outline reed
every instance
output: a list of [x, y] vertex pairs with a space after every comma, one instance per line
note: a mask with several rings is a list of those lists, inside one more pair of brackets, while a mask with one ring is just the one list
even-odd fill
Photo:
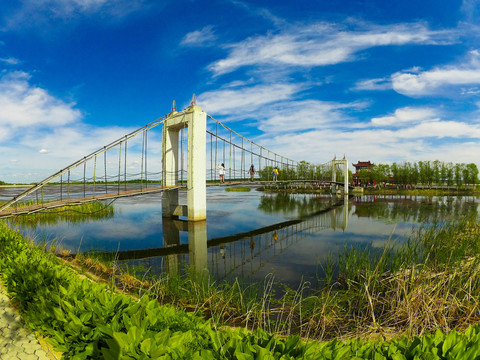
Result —
[[104, 203], [97, 201], [75, 205], [64, 206], [51, 209], [47, 209], [30, 214], [14, 216], [6, 219], [7, 224], [12, 227], [19, 226], [35, 229], [40, 225], [53, 225], [63, 221], [67, 221], [71, 223], [85, 223], [94, 220], [98, 220], [112, 218], [114, 215], [114, 209], [113, 205]]
[[150, 276], [147, 269], [126, 268], [112, 262], [108, 266], [93, 258], [78, 256], [71, 260], [100, 275], [107, 281], [113, 281], [118, 288], [141, 297], [147, 294], [163, 304], [171, 304], [209, 318], [218, 326], [224, 324], [252, 329], [262, 329], [282, 335], [299, 334], [307, 338], [327, 340], [335, 338], [344, 339], [361, 336], [387, 339], [401, 335], [413, 336], [433, 332], [438, 329], [447, 332], [453, 329], [462, 330], [480, 321], [480, 258], [480, 224], [466, 220], [446, 224], [426, 225], [413, 232], [408, 241], [399, 245], [392, 235], [386, 245], [381, 249], [364, 246], [345, 247], [335, 262], [332, 255], [322, 269], [326, 276], [320, 289], [314, 289], [307, 283], [303, 283], [296, 289], [279, 286], [272, 275], [266, 277], [264, 283], [254, 286], [243, 286], [238, 280], [231, 284], [215, 282], [207, 273], [198, 274], [192, 269], [186, 269], [182, 273], [157, 277]]

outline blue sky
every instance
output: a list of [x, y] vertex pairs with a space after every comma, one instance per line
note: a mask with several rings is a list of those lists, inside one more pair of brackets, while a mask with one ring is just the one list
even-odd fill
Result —
[[287, 157], [319, 164], [345, 154], [350, 162], [371, 160], [376, 163], [428, 160], [480, 163], [480, 1], [409, 1], [233, 1], [67, 0], [2, 0], [0, 14], [0, 181], [36, 181], [121, 136], [169, 112], [174, 98], [179, 108], [187, 106], [193, 93], [206, 112], [252, 140]]

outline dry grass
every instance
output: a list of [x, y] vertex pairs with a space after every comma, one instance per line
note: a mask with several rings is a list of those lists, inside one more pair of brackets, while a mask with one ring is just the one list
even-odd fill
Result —
[[334, 281], [327, 281], [325, 287], [313, 294], [307, 283], [294, 290], [288, 290], [280, 296], [274, 290], [274, 276], [267, 277], [262, 288], [243, 287], [237, 282], [229, 285], [216, 283], [206, 274], [190, 274], [186, 277], [166, 275], [156, 279], [135, 277], [135, 271], [122, 270], [115, 266], [108, 266], [95, 259], [78, 255], [72, 261], [115, 285], [121, 290], [140, 296], [147, 294], [162, 303], [168, 303], [204, 315], [219, 325], [242, 326], [250, 329], [261, 328], [280, 335], [299, 334], [304, 337], [326, 340], [334, 338], [345, 339], [355, 337], [388, 339], [400, 335], [421, 335], [438, 329], [447, 332], [453, 329], [461, 330], [480, 322], [480, 261], [477, 256], [480, 252], [480, 225], [473, 222], [421, 229], [402, 247], [394, 249], [387, 244], [383, 252], [374, 256], [363, 249], [346, 249], [339, 264], [339, 277]]

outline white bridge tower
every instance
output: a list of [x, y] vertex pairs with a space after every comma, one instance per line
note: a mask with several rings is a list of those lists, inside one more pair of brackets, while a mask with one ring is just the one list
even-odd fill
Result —
[[162, 202], [162, 216], [169, 217], [187, 216], [189, 221], [206, 221], [206, 114], [200, 107], [195, 104], [195, 96], [194, 96], [190, 107], [181, 112], [176, 112], [175, 107], [164, 122], [162, 148], [163, 157], [162, 172], [163, 186], [172, 186], [179, 185], [179, 133], [182, 128], [188, 128], [187, 147], [187, 205], [179, 205], [178, 189], [164, 192]]

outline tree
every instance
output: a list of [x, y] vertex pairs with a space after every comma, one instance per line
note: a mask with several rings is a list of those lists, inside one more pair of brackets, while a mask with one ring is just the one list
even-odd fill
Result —
[[440, 183], [441, 179], [441, 165], [439, 160], [434, 160], [432, 166], [432, 179], [437, 185]]
[[450, 162], [446, 164], [447, 184], [449, 186], [453, 185], [454, 181], [454, 167], [452, 163]]
[[383, 183], [383, 186], [389, 180], [390, 170], [390, 166], [387, 164], [377, 164], [379, 165], [375, 165], [372, 167], [373, 179], [377, 184]]
[[463, 182], [465, 185], [470, 183], [470, 179], [469, 168], [465, 165], [467, 164], [462, 163], [461, 166], [461, 170]]
[[461, 169], [462, 171], [461, 164], [456, 163], [454, 167], [454, 178], [457, 186], [459, 186], [462, 184]]
[[419, 179], [422, 185], [428, 184], [430, 180], [430, 163], [427, 161], [419, 161]]
[[426, 179], [426, 182], [430, 185], [433, 183], [434, 179], [434, 174], [431, 162], [429, 161], [425, 161], [424, 163], [424, 167]]
[[260, 180], [265, 181], [272, 180], [273, 178], [273, 167], [271, 166], [265, 166], [265, 167], [261, 169], [258, 171], [260, 179]]
[[419, 171], [418, 164], [415, 162], [412, 168], [411, 175], [411, 183], [415, 185], [419, 184], [418, 183], [419, 177]]
[[[278, 179], [281, 180], [289, 180], [296, 179], [296, 174], [295, 170], [293, 166], [288, 166], [281, 169], [279, 169], [279, 174]], [[272, 171], [273, 173], [273, 168]]]
[[307, 162], [303, 160], [299, 162], [297, 168], [297, 174], [299, 179], [308, 179], [308, 176], [310, 173], [311, 172], [310, 163]]
[[373, 173], [371, 170], [367, 169], [362, 169], [358, 171], [357, 176], [359, 178], [360, 182], [360, 184], [364, 186], [372, 182], [373, 180]]
[[478, 180], [479, 171], [476, 164], [474, 163], [470, 163], [468, 166], [470, 167], [471, 175], [471, 183], [475, 185], [478, 183], [479, 179]]
[[391, 171], [393, 179], [394, 184], [397, 184], [399, 181], [399, 170], [397, 164], [394, 162], [391, 166]]
[[444, 163], [446, 162], [442, 162], [441, 165], [440, 171], [440, 175], [442, 183], [442, 187], [444, 184], [446, 180], [447, 182], [448, 174], [448, 169], [446, 164]]
[[478, 183], [478, 177], [479, 171], [476, 165], [477, 164], [471, 163], [469, 165], [468, 163], [465, 167], [467, 170], [467, 178], [469, 178], [465, 180], [465, 182], [470, 184], [475, 185]]

